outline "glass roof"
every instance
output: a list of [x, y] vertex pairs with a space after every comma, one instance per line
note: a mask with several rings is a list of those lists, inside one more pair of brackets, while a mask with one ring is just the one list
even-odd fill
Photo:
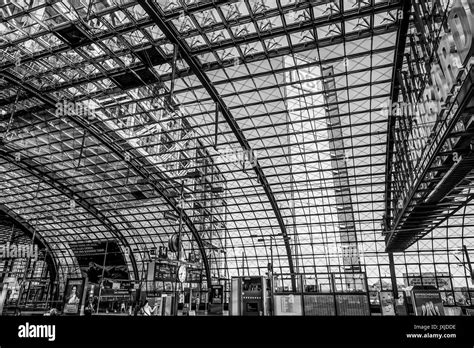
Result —
[[[213, 277], [264, 273], [271, 256], [278, 273], [324, 273], [363, 268], [372, 277], [384, 277], [386, 260], [381, 224], [385, 207], [384, 202], [387, 120], [383, 107], [390, 94], [401, 2], [372, 0], [304, 1], [285, 0], [187, 1], [67, 0], [53, 1], [21, 0], [10, 3], [0, 2], [0, 87], [1, 129], [5, 143], [0, 153], [1, 203], [32, 223], [64, 265], [76, 263], [69, 242], [116, 238], [126, 252], [130, 270], [141, 268], [147, 249], [166, 244], [170, 235], [179, 231], [179, 222], [168, 217], [184, 207], [185, 252], [203, 249]], [[350, 261], [330, 250], [356, 245], [359, 259]], [[173, 33], [182, 43], [177, 51], [169, 33]], [[184, 203], [177, 197], [183, 184]], [[202, 79], [214, 87], [210, 90]]]

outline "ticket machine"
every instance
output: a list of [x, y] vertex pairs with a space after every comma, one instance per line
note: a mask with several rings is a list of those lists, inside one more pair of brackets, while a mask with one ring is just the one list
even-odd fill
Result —
[[256, 276], [250, 276], [248, 277], [233, 277], [232, 279], [230, 313], [235, 316], [260, 316], [267, 315], [267, 296], [266, 281], [264, 277]]

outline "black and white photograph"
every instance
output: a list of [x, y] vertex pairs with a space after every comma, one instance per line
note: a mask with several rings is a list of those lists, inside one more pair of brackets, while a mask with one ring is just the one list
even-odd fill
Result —
[[68, 279], [66, 283], [65, 291], [64, 296], [64, 303], [63, 314], [74, 314], [78, 315], [80, 312], [82, 302], [84, 286], [84, 279], [80, 278], [75, 279]]
[[424, 346], [474, 347], [474, 0], [0, 0], [0, 301], [0, 348], [46, 345], [149, 346], [272, 346], [300, 347], [317, 346]]

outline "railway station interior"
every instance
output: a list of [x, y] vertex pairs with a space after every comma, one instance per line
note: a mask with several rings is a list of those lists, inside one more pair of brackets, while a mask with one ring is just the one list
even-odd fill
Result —
[[0, 0], [0, 316], [474, 316], [474, 90], [474, 0], [46, 0]]

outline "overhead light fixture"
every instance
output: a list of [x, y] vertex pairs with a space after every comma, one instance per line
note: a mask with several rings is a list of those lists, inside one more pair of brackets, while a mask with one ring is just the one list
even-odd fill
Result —
[[42, 220], [47, 221], [55, 221], [56, 219], [57, 218], [53, 215], [45, 215]]
[[169, 112], [174, 112], [179, 110], [180, 108], [180, 104], [176, 97], [173, 95], [169, 95], [164, 96], [164, 105], [165, 109]]
[[133, 197], [137, 200], [143, 200], [149, 198], [141, 191], [139, 190], [135, 190], [130, 192]]
[[[174, 198], [179, 197], [181, 196], [180, 192], [176, 191], [176, 189], [168, 189], [164, 191], [164, 195], [168, 198]], [[186, 192], [187, 193], [183, 192], [183, 197], [189, 197], [190, 195], [190, 193]]]
[[149, 183], [149, 180], [145, 178], [141, 178], [137, 180], [136, 184], [139, 185], [145, 185]]
[[198, 178], [202, 176], [202, 173], [198, 170], [193, 170], [195, 171], [190, 171], [185, 174], [185, 177], [188, 178]]
[[219, 186], [215, 187], [214, 186], [211, 188], [211, 192], [214, 193], [220, 193], [224, 192], [224, 188], [223, 186]]
[[92, 41], [88, 34], [84, 31], [78, 26], [72, 23], [68, 23], [65, 25], [63, 25], [56, 29], [54, 32], [55, 35], [70, 46], [75, 47], [92, 43]]

